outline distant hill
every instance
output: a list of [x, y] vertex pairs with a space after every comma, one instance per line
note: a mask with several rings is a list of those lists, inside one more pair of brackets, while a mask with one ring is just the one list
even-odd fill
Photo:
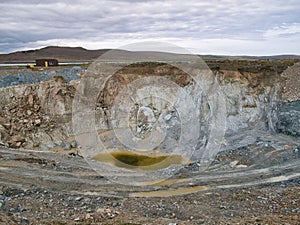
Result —
[[293, 59], [300, 59], [300, 55], [274, 55], [272, 56], [239, 56], [243, 59], [247, 59], [251, 60], [249, 59], [258, 60], [276, 60]]
[[[78, 61], [82, 62], [93, 61], [106, 52], [110, 50], [108, 49], [92, 50], [88, 50], [84, 48], [80, 47], [67, 47], [49, 46], [44, 48], [34, 50], [22, 51], [15, 52], [6, 54], [0, 54], [0, 63], [8, 63], [33, 62], [39, 58], [53, 58], [57, 59], [61, 62], [78, 62]], [[210, 55], [200, 55], [205, 61], [212, 60], [212, 61], [219, 60], [266, 60], [289, 59], [300, 59], [300, 55], [286, 55], [264, 56], [232, 56]], [[151, 55], [154, 53], [147, 52], [143, 54]], [[164, 55], [165, 53], [159, 53], [160, 55]], [[185, 58], [183, 54], [183, 58]], [[166, 53], [166, 54], [171, 55], [167, 53]]]
[[62, 62], [79, 61], [92, 61], [100, 56], [104, 53], [108, 51], [108, 49], [94, 50], [88, 50], [81, 47], [61, 47], [51, 46], [35, 50], [21, 51], [6, 54], [0, 54], [0, 63], [4, 63], [25, 62], [33, 62], [39, 58], [53, 58], [57, 59]]
[[280, 55], [262, 56], [234, 56], [216, 55], [198, 55], [203, 58], [202, 59], [206, 61], [225, 60], [276, 60], [295, 59], [300, 59], [300, 55]]

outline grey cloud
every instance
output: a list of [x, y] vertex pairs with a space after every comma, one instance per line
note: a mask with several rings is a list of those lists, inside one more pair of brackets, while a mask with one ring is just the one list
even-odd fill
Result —
[[[163, 1], [115, 0], [106, 1], [90, 0], [61, 1], [55, 0], [49, 1], [29, 0], [25, 2], [17, 0], [1, 1], [0, 6], [2, 10], [0, 17], [2, 23], [0, 24], [1, 52], [5, 52], [22, 47], [26, 47], [35, 42], [56, 39], [76, 39], [80, 40], [93, 39], [107, 41], [114, 39], [124, 40], [134, 37], [141, 39], [146, 38], [168, 38], [187, 39], [191, 38], [208, 39], [228, 39], [232, 38], [256, 40], [264, 39], [264, 32], [283, 23], [300, 23], [298, 16], [299, 4], [297, 0], [275, 1], [268, 0], [264, 1], [255, 0], [251, 1], [227, 0], [197, 1], [187, 1], [183, 2], [178, 0]], [[111, 46], [102, 46], [106, 48]]]

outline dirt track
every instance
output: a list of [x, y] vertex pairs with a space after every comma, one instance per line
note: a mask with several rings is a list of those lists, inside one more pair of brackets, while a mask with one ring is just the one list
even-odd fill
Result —
[[[277, 135], [275, 140], [270, 140], [270, 136], [262, 134], [260, 139], [250, 146], [229, 151], [219, 153], [215, 160], [205, 172], [197, 172], [197, 164], [193, 163], [182, 168], [171, 181], [153, 186], [128, 186], [111, 183], [106, 177], [98, 174], [91, 169], [84, 159], [74, 152], [66, 152], [60, 153], [48, 151], [15, 150], [1, 147], [0, 188], [0, 220], [1, 224], [238, 224], [299, 224], [299, 218], [300, 210], [299, 206], [300, 172], [299, 164], [300, 156], [299, 142], [295, 139], [282, 135]], [[184, 195], [164, 197], [159, 195], [174, 194], [180, 194], [196, 191], [198, 192]], [[280, 150], [273, 149], [280, 144], [286, 149]]]

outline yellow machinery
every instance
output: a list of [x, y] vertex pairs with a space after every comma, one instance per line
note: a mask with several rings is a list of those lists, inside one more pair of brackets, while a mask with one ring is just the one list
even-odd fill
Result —
[[43, 68], [39, 67], [37, 67], [33, 64], [29, 64], [28, 63], [27, 68], [35, 71], [40, 71], [45, 70]]
[[27, 64], [27, 66], [25, 66], [29, 69], [32, 69], [32, 71], [35, 67], [35, 65], [33, 64]]

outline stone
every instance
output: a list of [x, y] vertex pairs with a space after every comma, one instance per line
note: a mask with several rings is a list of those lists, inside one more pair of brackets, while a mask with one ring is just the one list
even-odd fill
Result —
[[33, 96], [34, 95], [30, 94], [28, 96], [28, 104], [29, 106], [33, 106]]
[[91, 219], [92, 219], [92, 218], [91, 214], [87, 213], [85, 217], [86, 220]]
[[24, 142], [25, 140], [25, 138], [20, 136], [21, 135], [16, 135], [11, 138], [12, 142]]
[[8, 143], [10, 147], [15, 148], [19, 148], [26, 140], [25, 138], [20, 136], [21, 135], [16, 135], [14, 136], [10, 139]]
[[76, 196], [75, 201], [80, 201], [84, 198], [80, 196], [78, 197], [77, 198]]
[[6, 133], [6, 128], [0, 124], [0, 132], [5, 131]]
[[249, 166], [241, 164], [239, 165], [237, 165], [236, 168], [242, 169], [243, 168], [247, 168]]
[[9, 211], [10, 212], [12, 213], [15, 212], [15, 208], [10, 208]]
[[232, 167], [232, 168], [236, 166], [236, 165], [240, 162], [236, 160], [231, 162], [230, 163], [230, 167]]
[[2, 124], [2, 125], [6, 123], [6, 119], [0, 116], [0, 124]]
[[27, 211], [27, 209], [22, 207], [19, 205], [18, 208], [18, 212], [22, 212]]
[[41, 119], [36, 119], [34, 122], [36, 126], [39, 126], [41, 123]]
[[11, 124], [9, 123], [4, 123], [3, 126], [4, 128], [9, 130], [11, 126]]
[[64, 147], [66, 150], [70, 150], [72, 147], [70, 143], [66, 142], [64, 143]]
[[96, 213], [101, 213], [101, 214], [105, 213], [105, 208], [97, 208]]
[[168, 121], [169, 120], [171, 119], [172, 115], [170, 114], [168, 114], [163, 118]]
[[7, 130], [1, 125], [0, 126], [0, 141], [3, 142], [1, 141], [5, 142], [6, 139], [9, 138], [9, 134]]
[[30, 222], [26, 217], [22, 217], [21, 222], [21, 224], [30, 224]]
[[21, 147], [22, 143], [23, 142], [17, 142], [15, 146], [18, 148]]
[[37, 112], [40, 108], [40, 106], [36, 104], [35, 103], [34, 108]]
[[76, 140], [72, 140], [70, 143], [71, 147], [73, 148], [77, 148], [77, 144]]
[[107, 210], [106, 208], [104, 212], [107, 213], [111, 213], [111, 209], [107, 208]]
[[33, 143], [33, 147], [39, 147], [40, 146], [40, 142], [34, 141]]

